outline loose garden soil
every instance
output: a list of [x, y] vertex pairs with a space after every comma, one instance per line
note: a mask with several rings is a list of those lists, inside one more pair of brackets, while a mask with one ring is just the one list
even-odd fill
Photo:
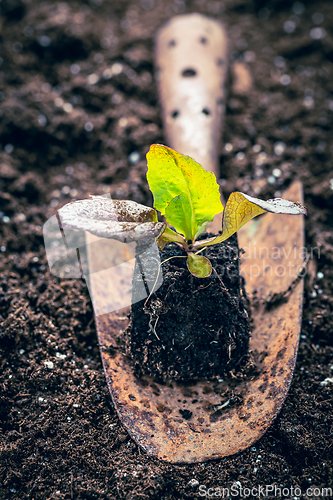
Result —
[[[333, 22], [331, 1], [290, 2], [282, 0], [88, 0], [61, 2], [30, 0], [2, 0], [0, 19], [0, 339], [0, 499], [154, 499], [199, 498], [199, 486], [251, 488], [261, 485], [302, 489], [303, 498], [310, 498], [307, 487], [333, 488], [332, 434], [333, 430], [333, 289], [333, 152], [331, 133], [333, 118]], [[72, 200], [109, 192], [114, 199], [131, 199], [143, 204], [152, 204], [145, 177], [145, 155], [151, 143], [165, 143], [153, 67], [153, 36], [160, 25], [174, 14], [197, 11], [225, 21], [230, 41], [231, 75], [226, 117], [219, 150], [221, 183], [225, 195], [236, 189], [264, 199], [279, 195], [296, 177], [303, 182], [308, 216], [306, 220], [306, 248], [312, 257], [305, 281], [304, 310], [299, 353], [291, 389], [278, 417], [260, 441], [238, 455], [214, 461], [190, 465], [168, 465], [146, 455], [130, 438], [116, 416], [102, 369], [90, 298], [84, 280], [57, 278], [50, 274], [43, 243], [42, 226], [60, 207]], [[297, 498], [298, 493], [280, 494], [277, 498]], [[246, 86], [240, 84], [239, 73], [246, 75]]]

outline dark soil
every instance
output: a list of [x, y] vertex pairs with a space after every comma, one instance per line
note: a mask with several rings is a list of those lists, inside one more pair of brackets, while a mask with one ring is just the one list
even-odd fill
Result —
[[[163, 274], [163, 283], [149, 298], [133, 304], [131, 310], [129, 351], [135, 362], [135, 369], [138, 375], [147, 374], [162, 380], [172, 379], [186, 381], [204, 378], [208, 379], [221, 376], [224, 372], [238, 369], [246, 363], [249, 343], [250, 331], [246, 302], [241, 285], [241, 279], [239, 271], [239, 253], [236, 235], [225, 242], [215, 246], [207, 247], [201, 254], [209, 259], [213, 267], [212, 276], [205, 278], [196, 278], [188, 271], [186, 263], [186, 253], [177, 245], [169, 244], [160, 252], [161, 270]], [[142, 275], [138, 266], [134, 272], [133, 288], [142, 283]], [[202, 234], [200, 239], [211, 237], [214, 234]]]
[[[261, 485], [301, 488], [305, 498], [310, 498], [307, 488], [333, 487], [332, 435], [333, 427], [333, 323], [333, 180], [332, 124], [333, 120], [333, 28], [332, 1], [304, 1], [304, 5], [280, 0], [186, 0], [90, 0], [59, 2], [36, 0], [2, 0], [0, 20], [0, 145], [0, 422], [0, 499], [152, 499], [199, 498], [199, 485], [215, 488], [235, 485], [251, 488]], [[144, 156], [152, 142], [164, 143], [153, 66], [153, 37], [158, 27], [174, 13], [198, 11], [225, 21], [229, 34], [232, 72], [223, 137], [220, 143], [221, 182], [225, 195], [236, 189], [265, 199], [278, 195], [296, 178], [302, 179], [308, 213], [306, 220], [306, 248], [313, 253], [305, 283], [304, 311], [298, 360], [290, 391], [279, 415], [261, 440], [239, 455], [203, 464], [173, 466], [148, 457], [129, 437], [114, 411], [102, 368], [91, 303], [84, 280], [59, 279], [50, 274], [43, 245], [42, 226], [65, 202], [107, 192], [114, 198], [128, 198], [144, 204], [152, 203], [145, 179], [146, 166]], [[247, 90], [237, 85], [237, 62], [249, 75]], [[277, 494], [277, 498], [298, 498], [295, 493]]]

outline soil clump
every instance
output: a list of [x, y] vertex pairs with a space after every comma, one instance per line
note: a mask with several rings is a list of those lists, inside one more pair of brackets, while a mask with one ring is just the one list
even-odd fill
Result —
[[[138, 375], [145, 373], [163, 380], [168, 379], [186, 381], [204, 378], [208, 379], [222, 376], [224, 372], [236, 370], [245, 362], [248, 349], [250, 332], [248, 316], [245, 306], [244, 290], [239, 272], [239, 255], [237, 237], [234, 236], [227, 241], [207, 248], [200, 254], [210, 259], [213, 268], [212, 275], [203, 279], [194, 277], [186, 267], [186, 253], [176, 244], [167, 244], [160, 255], [163, 278], [162, 285], [146, 299], [132, 305], [129, 330], [130, 334], [129, 350], [135, 362], [135, 368]], [[142, 275], [137, 265], [133, 280], [133, 288], [141, 286]], [[204, 234], [199, 239], [212, 237], [212, 234]]]

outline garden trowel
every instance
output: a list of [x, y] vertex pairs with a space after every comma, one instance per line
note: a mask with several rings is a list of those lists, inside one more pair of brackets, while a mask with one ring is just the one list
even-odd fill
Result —
[[[301, 277], [304, 263], [304, 239], [303, 217], [284, 215], [265, 214], [243, 227], [238, 233], [239, 247], [244, 249], [241, 267], [252, 308], [253, 327], [250, 348], [256, 367], [254, 374], [241, 381], [237, 378], [195, 381], [191, 384], [161, 383], [148, 377], [136, 378], [130, 360], [121, 348], [122, 336], [128, 322], [129, 306], [104, 314], [112, 289], [106, 292], [99, 273], [94, 273], [102, 261], [110, 258], [110, 249], [102, 244], [98, 252], [93, 252], [94, 245], [88, 245], [89, 288], [94, 304], [99, 304], [100, 315], [95, 313], [98, 336], [106, 378], [114, 404], [121, 421], [131, 436], [148, 454], [172, 463], [186, 463], [201, 462], [234, 454], [247, 448], [263, 435], [280, 410], [289, 388], [295, 366], [301, 323], [303, 284]], [[228, 60], [226, 29], [218, 22], [198, 14], [190, 14], [173, 18], [158, 31], [156, 38], [156, 69], [167, 142], [169, 146], [181, 153], [191, 156], [219, 178], [218, 147], [225, 109]], [[302, 185], [296, 181], [282, 196], [302, 203]], [[131, 289], [130, 273], [124, 273], [117, 284], [127, 290]], [[215, 217], [210, 230], [217, 233], [221, 228], [221, 217]], [[88, 243], [97, 238], [87, 234]]]

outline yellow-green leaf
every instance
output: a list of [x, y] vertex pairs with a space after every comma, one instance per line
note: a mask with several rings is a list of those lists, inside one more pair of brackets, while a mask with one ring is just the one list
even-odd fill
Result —
[[194, 254], [189, 252], [187, 260], [187, 266], [192, 275], [199, 278], [204, 278], [210, 276], [212, 271], [212, 266], [210, 262], [206, 257], [199, 255]]
[[212, 221], [216, 214], [222, 212], [223, 208], [220, 199], [219, 187], [214, 174], [207, 171], [191, 157], [181, 154], [163, 145], [153, 144], [147, 154], [148, 168], [147, 179], [154, 198], [154, 207], [166, 216], [166, 221], [187, 239], [193, 240], [204, 231], [208, 222]]
[[255, 198], [240, 192], [235, 192], [230, 195], [225, 207], [222, 224], [222, 234], [218, 237], [200, 241], [194, 246], [197, 248], [219, 243], [226, 240], [242, 227], [245, 223], [257, 216], [266, 212], [281, 214], [297, 215], [306, 214], [306, 208], [297, 202], [295, 203], [281, 198], [271, 199], [266, 201]]
[[222, 230], [221, 241], [227, 239], [231, 236], [247, 222], [257, 216], [266, 212], [262, 207], [251, 201], [242, 193], [238, 192], [234, 192], [229, 196], [223, 216], [222, 225]]

